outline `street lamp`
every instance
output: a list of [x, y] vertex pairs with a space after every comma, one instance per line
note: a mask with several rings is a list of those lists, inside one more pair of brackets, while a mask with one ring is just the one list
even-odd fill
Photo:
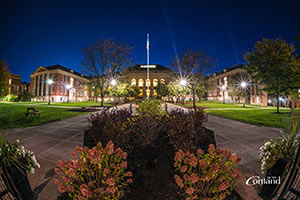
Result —
[[50, 95], [51, 85], [53, 84], [53, 80], [52, 79], [48, 79], [47, 81], [48, 89], [48, 105], [50, 105]]
[[110, 82], [111, 85], [115, 86], [117, 83], [118, 82], [114, 79], [113, 78]]
[[223, 104], [225, 104], [225, 94], [226, 86], [224, 85], [221, 86], [223, 99]]
[[243, 98], [244, 96], [243, 106], [245, 109], [245, 103], [246, 99], [245, 94], [245, 89], [247, 88], [248, 84], [247, 82], [243, 81], [240, 83], [240, 86], [243, 90]]
[[69, 92], [71, 88], [72, 87], [68, 84], [67, 83], [66, 88], [68, 91], [67, 96], [68, 94], [67, 103], [69, 103], [69, 95], [70, 93]]
[[183, 106], [184, 104], [184, 97], [185, 99], [184, 92], [184, 88], [187, 84], [187, 81], [185, 79], [181, 79], [179, 83], [183, 88]]

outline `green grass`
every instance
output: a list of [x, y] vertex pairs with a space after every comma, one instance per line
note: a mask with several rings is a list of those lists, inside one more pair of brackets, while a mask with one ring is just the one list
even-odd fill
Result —
[[236, 110], [208, 110], [210, 109], [205, 110], [206, 113], [214, 115], [225, 118], [231, 119], [256, 125], [272, 127], [281, 128], [286, 128], [291, 116], [290, 111], [286, 109], [282, 109], [280, 114], [276, 114], [276, 109], [272, 108], [274, 109], [258, 109]]
[[18, 105], [14, 104], [0, 103], [0, 130], [14, 128], [33, 126], [39, 125], [47, 123], [54, 121], [61, 120], [73, 117], [80, 115], [87, 114], [87, 112], [79, 112], [67, 111], [71, 109], [52, 107], [38, 106], [37, 110], [41, 112], [40, 117], [35, 116], [31, 118], [30, 116], [26, 117], [25, 118], [24, 112], [26, 112], [28, 107], [32, 107], [33, 106], [25, 105]]
[[[81, 107], [98, 106], [100, 106], [100, 102], [89, 101], [87, 102], [72, 102], [66, 103], [68, 102], [62, 102], [56, 103], [54, 102], [49, 105], [52, 106], [50, 105], [57, 106], [64, 106]], [[37, 106], [48, 106], [48, 102], [12, 102], [8, 104], [17, 104], [22, 105], [27, 104], [35, 104]], [[104, 106], [108, 106], [110, 105], [109, 102], [105, 102], [104, 105]]]
[[[226, 103], [224, 105], [222, 102], [206, 101], [202, 101], [199, 103], [200, 102], [196, 102], [196, 106], [198, 107], [211, 108], [243, 108], [243, 104]], [[184, 105], [181, 103], [175, 104], [178, 105], [186, 107], [193, 107], [193, 102], [191, 101], [187, 101]], [[252, 105], [247, 105], [245, 106], [251, 108], [254, 106]]]

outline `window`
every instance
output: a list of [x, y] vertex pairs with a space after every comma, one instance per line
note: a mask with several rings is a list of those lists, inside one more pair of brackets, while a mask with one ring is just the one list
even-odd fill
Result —
[[141, 89], [139, 90], [140, 92], [138, 96], [141, 97], [143, 96], [143, 90]]
[[51, 94], [54, 94], [55, 87], [51, 85], [50, 87], [51, 89]]
[[136, 79], [131, 79], [131, 84], [132, 86], [136, 86]]
[[64, 87], [62, 86], [60, 86], [60, 94], [63, 94], [63, 91]]
[[161, 79], [160, 82], [161, 84], [165, 84], [165, 79]]
[[153, 87], [157, 87], [158, 85], [158, 79], [154, 78], [156, 79], [153, 79]]
[[155, 90], [153, 90], [153, 95], [156, 96], [157, 96], [157, 91]]
[[146, 87], [150, 87], [151, 81], [150, 83], [150, 79], [146, 79]]
[[150, 96], [150, 90], [146, 90], [146, 95], [149, 96]]
[[82, 90], [80, 90], [80, 96], [84, 96], [84, 91]]
[[64, 94], [68, 93], [66, 91], [66, 89], [67, 88], [63, 87]]
[[139, 79], [138, 81], [138, 85], [139, 87], [143, 87], [144, 83], [143, 79]]

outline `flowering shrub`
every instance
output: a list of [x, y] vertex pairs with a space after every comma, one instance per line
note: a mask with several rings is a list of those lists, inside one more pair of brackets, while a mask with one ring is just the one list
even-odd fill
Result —
[[76, 200], [93, 199], [101, 199], [105, 200], [120, 199], [124, 194], [124, 190], [127, 185], [132, 182], [132, 173], [129, 171], [126, 172], [127, 164], [127, 153], [121, 150], [120, 148], [114, 149], [114, 144], [110, 141], [104, 149], [101, 143], [98, 143], [96, 147], [90, 149], [86, 147], [75, 147], [75, 152], [72, 153], [72, 161], [57, 161], [58, 168], [55, 168], [55, 171], [62, 179], [54, 179], [54, 183], [57, 184], [59, 192], [67, 192], [69, 196]]
[[[168, 133], [171, 137], [171, 142], [178, 151], [180, 149], [184, 151], [196, 152], [198, 144], [198, 142], [203, 150], [207, 150], [209, 144], [202, 144], [209, 141], [208, 135], [206, 134], [205, 129], [204, 123], [206, 122], [206, 117], [202, 110], [194, 110], [187, 113], [182, 112], [184, 111], [178, 110], [173, 110], [169, 115], [169, 120]], [[203, 147], [207, 145], [206, 149]]]
[[234, 188], [236, 182], [239, 176], [239, 169], [236, 167], [240, 160], [235, 153], [232, 153], [228, 150], [219, 149], [215, 149], [214, 145], [210, 145], [208, 151], [205, 155], [201, 149], [198, 149], [196, 155], [189, 152], [184, 153], [181, 149], [176, 154], [174, 159], [175, 161], [174, 166], [178, 172], [174, 177], [175, 181], [180, 188], [184, 191], [184, 195], [188, 200], [196, 199], [213, 200], [218, 199], [219, 200], [225, 199], [227, 195], [229, 195]]
[[35, 168], [39, 168], [40, 166], [35, 157], [34, 153], [28, 150], [23, 146], [22, 146], [20, 141], [18, 140], [14, 143], [4, 139], [1, 133], [0, 134], [0, 162], [9, 165], [14, 165], [19, 169], [22, 171], [21, 168], [25, 170], [27, 174], [31, 173], [35, 173]]
[[149, 114], [158, 115], [162, 114], [162, 111], [160, 106], [161, 102], [158, 100], [144, 100], [143, 102], [139, 104], [138, 109], [137, 107], [136, 112], [138, 115], [142, 115]]

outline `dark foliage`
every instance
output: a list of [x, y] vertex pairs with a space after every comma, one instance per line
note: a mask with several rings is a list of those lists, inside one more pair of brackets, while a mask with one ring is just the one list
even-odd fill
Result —
[[192, 110], [188, 112], [190, 113], [185, 113], [181, 110], [175, 110], [170, 113], [169, 121], [168, 132], [171, 138], [171, 142], [178, 151], [180, 149], [184, 151], [195, 152], [199, 147], [205, 151], [207, 150], [210, 143], [210, 135], [207, 134], [205, 127], [205, 123], [207, 119], [206, 115], [204, 113], [200, 108], [196, 110]]

